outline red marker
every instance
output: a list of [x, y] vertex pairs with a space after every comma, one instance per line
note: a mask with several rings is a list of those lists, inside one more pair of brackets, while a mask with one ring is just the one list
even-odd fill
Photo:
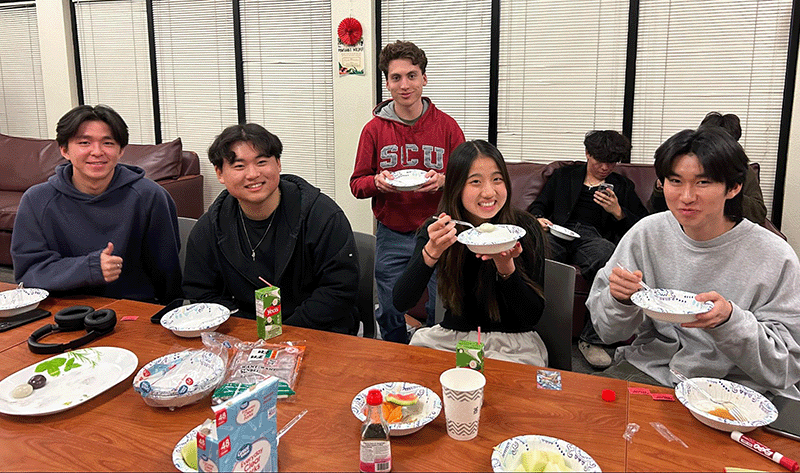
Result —
[[733, 431], [731, 434], [731, 438], [741, 444], [757, 453], [768, 458], [786, 468], [792, 472], [797, 472], [800, 468], [797, 461], [788, 458], [753, 439], [743, 435], [741, 432]]

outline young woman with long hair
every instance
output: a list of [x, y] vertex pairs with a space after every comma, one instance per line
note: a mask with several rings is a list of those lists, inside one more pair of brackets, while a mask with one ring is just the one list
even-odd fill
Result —
[[[397, 310], [405, 311], [414, 306], [424, 291], [426, 281], [438, 266], [438, 292], [445, 308], [445, 315], [440, 324], [417, 330], [410, 343], [453, 352], [459, 339], [477, 340], [477, 328], [481, 328], [485, 357], [546, 366], [547, 352], [542, 340], [534, 330], [544, 308], [543, 292], [545, 241], [541, 226], [531, 215], [512, 207], [510, 181], [504, 159], [496, 147], [482, 139], [460, 144], [449, 157], [443, 196], [439, 206], [439, 218], [428, 220], [419, 231], [414, 255], [394, 288], [393, 299]], [[457, 240], [458, 230], [453, 219], [468, 221], [476, 227], [483, 223], [518, 225], [527, 232], [512, 249], [493, 255], [474, 254]]]

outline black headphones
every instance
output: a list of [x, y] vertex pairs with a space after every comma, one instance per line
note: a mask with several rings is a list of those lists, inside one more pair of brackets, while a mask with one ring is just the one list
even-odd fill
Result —
[[[56, 313], [54, 317], [56, 324], [48, 324], [34, 331], [28, 339], [28, 347], [33, 353], [42, 354], [55, 354], [76, 348], [82, 345], [112, 332], [116, 324], [116, 313], [110, 309], [95, 310], [88, 306], [74, 306], [63, 309]], [[61, 344], [54, 344], [40, 343], [38, 340], [52, 333], [75, 331], [86, 328], [87, 334], [70, 342]]]

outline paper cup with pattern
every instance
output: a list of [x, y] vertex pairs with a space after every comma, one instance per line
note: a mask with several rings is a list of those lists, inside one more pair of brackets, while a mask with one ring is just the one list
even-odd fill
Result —
[[477, 434], [484, 389], [486, 381], [484, 375], [478, 371], [467, 368], [460, 367], [447, 370], [440, 375], [440, 382], [442, 386], [444, 410], [448, 435], [453, 439], [465, 441], [475, 438]]

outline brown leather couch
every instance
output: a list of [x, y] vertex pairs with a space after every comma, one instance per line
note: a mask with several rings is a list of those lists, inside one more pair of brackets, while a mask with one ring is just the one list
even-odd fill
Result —
[[[512, 195], [512, 204], [521, 209], [526, 210], [540, 193], [546, 181], [555, 170], [563, 166], [575, 163], [575, 161], [556, 161], [548, 164], [526, 163], [507, 163], [511, 181]], [[643, 203], [647, 206], [656, 176], [654, 166], [647, 164], [633, 164], [619, 163], [614, 171], [634, 181], [636, 193]], [[578, 271], [576, 275], [575, 292], [575, 299], [573, 309], [573, 336], [578, 337], [584, 325], [585, 305], [591, 283], [585, 280]], [[764, 226], [786, 240], [786, 237], [767, 219]], [[758, 175], [760, 168], [758, 163], [750, 163]]]
[[[45, 181], [53, 174], [56, 166], [67, 161], [61, 156], [56, 140], [30, 139], [0, 134], [0, 187], [0, 265], [11, 265], [10, 244], [13, 227], [19, 203], [25, 190], [34, 185]], [[204, 212], [203, 197], [203, 177], [200, 173], [199, 157], [195, 152], [182, 150], [182, 141], [178, 138], [173, 141], [157, 145], [146, 145], [128, 144], [119, 162], [135, 165], [144, 169], [146, 176], [163, 186], [170, 194], [175, 202], [179, 216], [197, 218]]]

